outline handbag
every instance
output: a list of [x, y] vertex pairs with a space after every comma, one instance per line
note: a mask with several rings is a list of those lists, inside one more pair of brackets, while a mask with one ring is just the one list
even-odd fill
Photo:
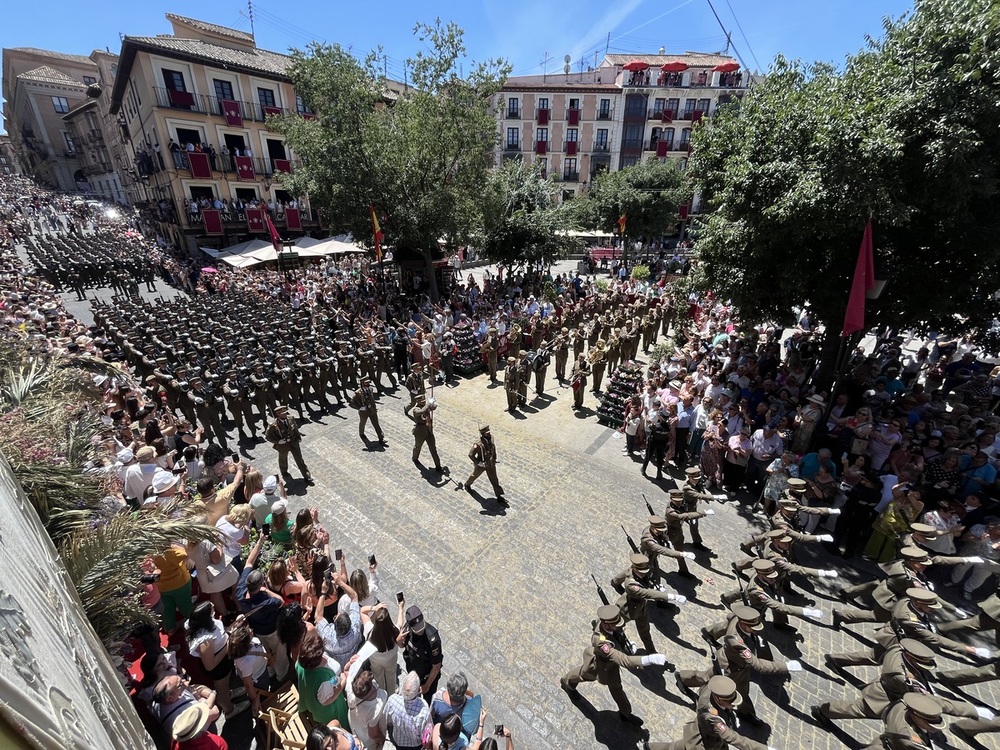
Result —
[[850, 454], [859, 455], [865, 453], [870, 440], [862, 438], [856, 437], [852, 439], [850, 446]]

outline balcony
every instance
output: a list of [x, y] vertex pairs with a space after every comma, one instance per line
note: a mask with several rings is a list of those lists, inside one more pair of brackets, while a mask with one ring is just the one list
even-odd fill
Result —
[[602, 110], [604, 109], [598, 111], [597, 116], [597, 120], [610, 120], [612, 116], [611, 110]]
[[[238, 118], [244, 121], [265, 122], [268, 115], [282, 115], [291, 111], [278, 106], [265, 106], [257, 102], [232, 100], [211, 96], [162, 88], [154, 88], [157, 106], [166, 108], [211, 115], [227, 118], [227, 114], [222, 104], [223, 101], [235, 101], [239, 106]], [[315, 117], [314, 113], [299, 112], [302, 117], [311, 119]]]
[[565, 141], [564, 144], [564, 151], [567, 156], [572, 156], [577, 154], [578, 145], [578, 141]]
[[610, 151], [609, 143], [605, 142], [595, 142], [592, 149], [593, 152], [606, 153]]
[[578, 182], [579, 178], [579, 172], [575, 170], [571, 171], [565, 169], [562, 175], [562, 180], [566, 182]]
[[571, 108], [567, 110], [567, 121], [570, 126], [574, 126], [579, 124], [581, 113], [579, 108]]
[[506, 119], [521, 119], [521, 112], [519, 108], [507, 108]]
[[519, 142], [507, 142], [505, 146], [505, 152], [519, 152], [521, 149]]
[[653, 108], [648, 110], [647, 119], [656, 120], [661, 120], [664, 110], [663, 108]]
[[684, 152], [690, 152], [691, 148], [690, 141], [686, 142], [680, 142], [675, 145], [674, 150], [679, 152], [683, 151]]
[[538, 108], [536, 111], [536, 116], [537, 124], [541, 126], [547, 125], [549, 121], [550, 112], [550, 108]]
[[102, 132], [98, 129], [89, 129], [88, 143], [94, 144], [99, 143], [104, 143], [104, 138]]
[[[221, 173], [223, 179], [234, 181], [254, 181], [273, 178], [278, 171], [286, 173], [294, 172], [301, 164], [300, 160], [275, 159], [268, 157], [250, 157], [253, 174], [251, 179], [247, 174], [240, 180], [235, 159], [232, 155], [227, 157], [216, 151], [214, 165], [209, 157], [209, 167], [211, 175], [198, 176], [198, 179], [217, 179]], [[165, 164], [172, 166], [176, 170], [190, 170], [187, 151], [171, 152], [165, 155]]]
[[189, 92], [159, 87], [155, 87], [154, 91], [156, 98], [156, 103], [158, 107], [174, 109], [205, 114], [208, 113], [205, 97]]
[[536, 141], [535, 146], [535, 153], [538, 155], [544, 155], [547, 153], [548, 149], [547, 150], [548, 142], [546, 141]]

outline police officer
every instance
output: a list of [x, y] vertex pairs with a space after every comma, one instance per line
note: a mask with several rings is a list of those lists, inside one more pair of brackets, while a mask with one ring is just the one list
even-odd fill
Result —
[[433, 626], [427, 623], [419, 606], [413, 605], [406, 609], [406, 624], [397, 638], [397, 644], [403, 648], [403, 657], [407, 671], [415, 671], [421, 679], [421, 692], [425, 701], [430, 704], [436, 692], [443, 661], [442, 643], [438, 630]]
[[561, 686], [573, 700], [579, 700], [578, 685], [582, 682], [595, 681], [607, 687], [618, 708], [619, 716], [623, 721], [641, 725], [643, 720], [633, 714], [631, 705], [621, 683], [620, 668], [637, 669], [650, 666], [664, 667], [667, 662], [663, 655], [654, 653], [642, 656], [628, 654], [628, 643], [623, 630], [624, 624], [620, 609], [613, 605], [604, 605], [597, 610], [597, 618], [594, 622], [590, 645], [584, 651], [582, 665], [563, 676], [560, 682]]

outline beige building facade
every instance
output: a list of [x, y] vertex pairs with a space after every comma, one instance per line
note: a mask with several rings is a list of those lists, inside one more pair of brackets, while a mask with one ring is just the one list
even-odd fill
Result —
[[500, 95], [497, 108], [500, 133], [499, 159], [521, 158], [530, 163], [538, 163], [558, 184], [563, 200], [585, 191], [595, 176], [602, 170], [617, 170], [645, 159], [675, 160], [681, 168], [686, 168], [693, 129], [709, 124], [716, 111], [743, 96], [750, 76], [739, 70], [739, 63], [728, 55], [690, 52], [676, 55], [607, 55], [598, 68], [585, 72], [508, 78]]
[[[221, 228], [207, 225], [205, 216], [185, 210], [192, 200], [224, 201], [229, 205], [256, 201], [277, 206], [293, 198], [283, 189], [277, 172], [294, 170], [297, 162], [281, 135], [268, 128], [266, 117], [292, 112], [310, 118], [312, 113], [297, 96], [287, 72], [292, 62], [289, 56], [257, 48], [250, 33], [167, 13], [172, 35], [124, 37], [119, 58], [118, 73], [110, 99], [110, 114], [116, 119], [124, 157], [136, 177], [129, 189], [166, 238], [183, 247], [231, 245], [262, 233], [250, 231], [245, 214], [237, 210], [227, 211]], [[282, 211], [272, 211], [271, 215], [281, 236], [298, 234], [320, 228], [307, 206], [300, 206], [298, 221], [289, 225]]]

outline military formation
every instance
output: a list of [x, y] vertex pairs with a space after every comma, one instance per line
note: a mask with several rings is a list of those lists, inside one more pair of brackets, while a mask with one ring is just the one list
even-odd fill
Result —
[[[666, 509], [658, 513], [647, 500], [648, 516], [637, 544], [623, 524], [629, 548], [628, 567], [609, 580], [620, 596], [612, 602], [598, 583], [600, 602], [581, 664], [562, 676], [561, 685], [574, 703], [582, 700], [580, 685], [593, 681], [607, 687], [623, 722], [640, 726], [621, 680], [621, 670], [667, 669], [673, 671], [678, 692], [694, 701], [694, 715], [671, 742], [641, 741], [646, 750], [719, 750], [729, 747], [752, 750], [803, 746], [777, 731], [768, 745], [746, 735], [763, 727], [750, 693], [753, 682], [768, 687], [806, 671], [823, 673], [797, 659], [783, 659], [771, 644], [779, 631], [809, 638], [809, 628], [824, 624], [829, 616], [796, 590], [810, 579], [838, 578], [836, 570], [808, 567], [796, 559], [796, 546], [829, 541], [829, 535], [803, 532], [811, 515], [840, 513], [835, 509], [809, 507], [803, 497], [805, 482], [793, 479], [782, 493], [767, 530], [739, 545], [742, 555], [731, 565], [736, 584], [718, 597], [725, 610], [721, 618], [706, 617], [701, 632], [710, 656], [702, 669], [675, 670], [650, 632], [650, 606], [666, 608], [668, 617], [697, 610], [701, 602], [682, 595], [669, 584], [674, 564], [679, 578], [698, 578], [688, 569], [688, 562], [709, 566], [713, 554], [705, 544], [697, 524], [713, 515], [710, 504], [728, 499], [705, 491], [700, 469], [688, 468], [681, 486], [670, 490]], [[842, 601], [858, 606], [833, 608], [832, 623], [836, 630], [857, 622], [875, 625], [874, 646], [849, 653], [825, 655], [825, 668], [844, 676], [852, 666], [875, 667], [877, 671], [852, 700], [829, 700], [810, 707], [812, 721], [829, 732], [844, 719], [868, 719], [882, 727], [865, 750], [930, 750], [941, 745], [947, 717], [954, 717], [948, 731], [976, 747], [978, 734], [1000, 731], [1000, 721], [991, 709], [957, 694], [962, 686], [996, 680], [1000, 674], [1000, 596], [994, 594], [981, 603], [981, 612], [974, 616], [941, 599], [925, 573], [931, 567], [984, 562], [980, 559], [938, 555], [926, 545], [935, 538], [934, 528], [915, 522], [908, 533], [899, 535], [895, 560], [881, 564], [881, 577], [837, 590]], [[960, 669], [939, 669], [941, 655], [968, 665]], [[989, 648], [962, 639], [977, 633], [993, 642]], [[629, 624], [634, 622], [638, 645], [630, 639]]]

